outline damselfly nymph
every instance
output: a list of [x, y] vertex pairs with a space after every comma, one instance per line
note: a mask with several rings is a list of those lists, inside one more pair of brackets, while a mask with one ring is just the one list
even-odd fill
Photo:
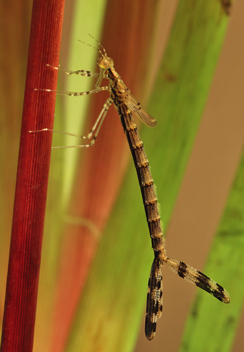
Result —
[[[154, 258], [149, 279], [148, 286], [145, 326], [145, 332], [147, 339], [151, 340], [155, 337], [157, 320], [161, 317], [163, 305], [162, 268], [164, 264], [171, 269], [182, 278], [194, 284], [212, 295], [222, 302], [229, 303], [230, 299], [228, 292], [220, 285], [201, 272], [188, 265], [183, 262], [171, 258], [166, 255], [165, 244], [154, 183], [151, 174], [149, 166], [149, 162], [145, 153], [144, 147], [132, 115], [137, 117], [150, 128], [156, 126], [156, 120], [145, 111], [121, 79], [119, 74], [115, 70], [113, 60], [107, 55], [106, 51], [101, 44], [97, 42], [101, 48], [97, 49], [100, 55], [97, 62], [100, 72], [96, 73], [82, 70], [74, 71], [65, 70], [60, 66], [50, 68], [62, 70], [67, 75], [74, 74], [87, 77], [96, 77], [97, 79], [94, 90], [82, 92], [57, 91], [57, 94], [73, 96], [79, 96], [108, 91], [109, 95], [96, 121], [89, 134], [81, 137], [85, 139], [90, 139], [89, 144], [79, 145], [76, 147], [90, 147], [94, 145], [100, 129], [109, 108], [113, 103], [117, 110], [131, 151], [138, 178], [147, 220], [154, 253]], [[108, 80], [108, 85], [101, 87], [102, 79]], [[48, 129], [44, 129], [40, 131], [53, 131]], [[78, 136], [70, 133], [64, 134]], [[52, 91], [48, 89], [43, 89], [46, 91]]]

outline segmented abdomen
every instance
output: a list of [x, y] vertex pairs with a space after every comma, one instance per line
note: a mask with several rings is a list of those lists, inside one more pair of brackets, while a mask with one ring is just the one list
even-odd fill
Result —
[[146, 309], [145, 330], [145, 334], [148, 340], [152, 340], [155, 336], [156, 330], [157, 319], [161, 317], [162, 313], [163, 305], [163, 286], [161, 266], [159, 258], [155, 257], [152, 266], [149, 280], [148, 285], [147, 302]]
[[142, 197], [151, 238], [152, 242], [152, 247], [155, 252], [162, 251], [164, 250], [163, 237], [162, 229], [160, 219], [156, 194], [154, 185], [149, 166], [149, 162], [145, 153], [144, 147], [131, 113], [127, 111], [126, 105], [119, 105], [118, 110], [122, 124], [127, 138], [134, 162], [136, 169], [141, 190]]

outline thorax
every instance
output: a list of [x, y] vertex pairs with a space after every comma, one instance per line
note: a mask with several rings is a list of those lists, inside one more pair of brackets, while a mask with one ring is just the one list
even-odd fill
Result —
[[108, 74], [110, 90], [112, 99], [113, 99], [115, 105], [118, 106], [126, 103], [126, 100], [128, 96], [129, 90], [121, 79], [119, 74], [116, 72], [114, 68], [110, 68], [109, 70], [108, 68]]

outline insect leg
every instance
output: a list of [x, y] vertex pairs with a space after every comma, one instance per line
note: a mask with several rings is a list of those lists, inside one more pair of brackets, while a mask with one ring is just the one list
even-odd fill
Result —
[[81, 96], [86, 95], [97, 93], [101, 91], [105, 91], [110, 89], [109, 88], [108, 86], [103, 86], [105, 87], [100, 87], [93, 90], [88, 91], [84, 92], [76, 92], [64, 91], [48, 89], [33, 89], [36, 91], [42, 91], [55, 92], [59, 95], [77, 96]]
[[[88, 135], [82, 138], [87, 138], [89, 139], [93, 136], [90, 143], [85, 145], [70, 146], [64, 147], [53, 147], [53, 149], [62, 148], [82, 147], [87, 147], [85, 148], [91, 147], [93, 146], [95, 142], [101, 127], [109, 108], [113, 102], [111, 98], [108, 98], [103, 107], [94, 125]], [[97, 126], [97, 129], [95, 133], [94, 132], [95, 130]], [[94, 136], [93, 134], [94, 133]]]
[[56, 70], [60, 70], [64, 72], [65, 74], [69, 75], [74, 74], [87, 77], [99, 77], [100, 74], [99, 73], [95, 73], [90, 71], [83, 70], [79, 70], [73, 71], [64, 69], [60, 64], [58, 67], [56, 67], [48, 64], [46, 65]]
[[[62, 146], [52, 147], [52, 149], [74, 148], [77, 147], [82, 148], [80, 147], [85, 147], [87, 148], [93, 146], [95, 142], [102, 124], [109, 108], [113, 102], [111, 98], [108, 98], [103, 107], [94, 125], [88, 135], [84, 136], [76, 134], [65, 132], [55, 130], [46, 128], [39, 130], [33, 131], [29, 131], [29, 133], [34, 133], [48, 131], [62, 134], [76, 137], [86, 139], [91, 139], [91, 143], [82, 145], [66, 146]], [[94, 133], [95, 129], [97, 131]], [[93, 134], [93, 139], [92, 137]]]

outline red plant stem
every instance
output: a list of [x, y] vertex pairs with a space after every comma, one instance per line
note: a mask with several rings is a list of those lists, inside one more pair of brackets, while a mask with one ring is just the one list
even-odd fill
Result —
[[14, 209], [8, 272], [4, 312], [1, 352], [32, 352], [33, 345], [37, 295], [45, 212], [48, 177], [50, 159], [52, 136], [50, 132], [36, 133], [32, 134], [28, 132], [46, 127], [52, 129], [55, 107], [55, 93], [48, 93], [44, 91], [35, 91], [34, 88], [45, 88], [56, 89], [57, 83], [57, 71], [47, 66], [47, 64], [57, 66], [59, 62], [59, 56], [64, 6], [64, 0], [34, 0], [33, 5], [28, 62], [22, 124]]

